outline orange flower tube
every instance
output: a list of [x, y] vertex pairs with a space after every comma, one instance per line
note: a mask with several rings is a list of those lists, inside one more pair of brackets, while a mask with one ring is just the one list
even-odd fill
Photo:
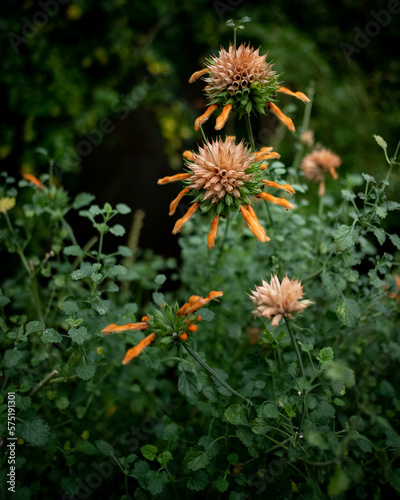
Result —
[[128, 350], [122, 362], [122, 364], [126, 364], [134, 358], [141, 354], [145, 347], [152, 343], [156, 336], [156, 333], [152, 333], [146, 337], [141, 341], [134, 347]]

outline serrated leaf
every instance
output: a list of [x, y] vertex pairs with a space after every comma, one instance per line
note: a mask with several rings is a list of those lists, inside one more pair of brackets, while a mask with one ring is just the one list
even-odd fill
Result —
[[153, 461], [156, 457], [158, 450], [158, 449], [156, 446], [152, 445], [145, 445], [140, 448], [140, 450], [141, 452], [145, 459], [146, 458], [148, 460]]
[[160, 285], [164, 284], [167, 278], [166, 277], [164, 274], [158, 274], [154, 280], [155, 283], [160, 286]]
[[76, 375], [80, 378], [86, 381], [90, 379], [94, 376], [95, 372], [95, 366], [93, 365], [80, 365], [76, 367]]
[[[333, 361], [330, 365], [325, 373], [326, 377], [344, 384], [346, 387], [351, 388], [355, 383], [355, 378], [353, 370], [339, 362]], [[340, 385], [339, 388], [340, 391]]]
[[96, 446], [103, 455], [111, 457], [115, 455], [114, 449], [110, 444], [103, 440], [97, 440], [95, 443]]
[[77, 245], [71, 245], [64, 248], [63, 252], [65, 255], [74, 256], [81, 256], [82, 254], [82, 249]]
[[319, 351], [319, 358], [324, 362], [330, 362], [333, 360], [334, 354], [333, 349], [330, 347], [325, 347]]
[[237, 429], [235, 433], [242, 443], [247, 447], [251, 447], [253, 443], [254, 437], [251, 431], [246, 428], [241, 427]]
[[33, 333], [39, 332], [45, 329], [45, 325], [43, 322], [34, 320], [36, 321], [32, 321], [26, 324], [26, 335]]
[[120, 237], [124, 235], [126, 232], [125, 228], [121, 225], [120, 224], [116, 224], [110, 228], [110, 232], [116, 236]]
[[394, 245], [400, 250], [400, 237], [396, 234], [393, 234], [389, 235], [389, 238], [393, 244]]
[[146, 488], [147, 486], [146, 475], [150, 468], [148, 462], [141, 460], [135, 464], [135, 465], [133, 469], [129, 475], [133, 477], [138, 480], [139, 483], [142, 488]]
[[165, 299], [164, 294], [158, 292], [154, 292], [152, 295], [153, 302], [157, 305], [160, 306], [164, 303]]
[[95, 196], [91, 194], [83, 192], [77, 195], [73, 203], [72, 207], [76, 210], [88, 205], [95, 199]]
[[67, 396], [60, 396], [55, 400], [55, 404], [58, 409], [63, 410], [67, 409], [69, 405], [69, 400]]
[[222, 476], [220, 476], [214, 483], [215, 486], [217, 490], [221, 492], [225, 492], [228, 488], [229, 486], [229, 482]]
[[385, 207], [381, 206], [377, 206], [375, 209], [375, 212], [381, 219], [386, 218], [387, 214], [387, 211]]
[[373, 232], [376, 237], [377, 238], [380, 245], [381, 245], [385, 242], [386, 238], [386, 236], [385, 231], [381, 228], [375, 228]]
[[116, 210], [121, 214], [123, 215], [128, 214], [131, 212], [131, 208], [125, 204], [123, 203], [118, 203], [116, 206]]
[[343, 471], [341, 465], [338, 465], [333, 476], [331, 478], [328, 487], [328, 496], [332, 497], [340, 495], [345, 492], [349, 488], [350, 484], [350, 478]]
[[118, 248], [118, 254], [124, 257], [130, 257], [133, 255], [132, 250], [128, 247], [123, 245], [119, 245]]
[[87, 262], [82, 262], [80, 268], [75, 271], [71, 273], [71, 279], [75, 280], [79, 280], [86, 277], [90, 276], [90, 274], [94, 271], [93, 266], [93, 265]]
[[311, 413], [312, 419], [314, 422], [321, 423], [328, 421], [334, 418], [335, 414], [335, 408], [329, 403], [325, 401], [321, 401], [317, 406]]
[[360, 229], [355, 226], [356, 221], [351, 225], [353, 226], [341, 225], [337, 231], [335, 237], [335, 243], [338, 249], [343, 251], [349, 248], [357, 243], [359, 239], [360, 235]]
[[86, 454], [87, 455], [91, 456], [96, 454], [96, 448], [93, 444], [86, 440], [80, 440], [75, 446], [74, 448], [78, 451]]
[[342, 198], [348, 201], [351, 201], [355, 199], [356, 197], [356, 196], [352, 191], [346, 190], [341, 190]]
[[116, 277], [120, 279], [128, 273], [128, 269], [125, 266], [121, 265], [114, 265], [109, 269], [107, 273], [108, 277]]
[[201, 318], [201, 320], [208, 322], [212, 321], [214, 319], [215, 315], [216, 314], [212, 311], [206, 308], [202, 308], [199, 312], [199, 314]]
[[308, 430], [310, 431], [306, 432], [304, 437], [309, 444], [318, 448], [321, 450], [326, 450], [330, 448], [330, 445], [328, 440], [325, 434], [321, 432], [314, 430]]
[[230, 423], [234, 425], [243, 425], [248, 426], [249, 424], [246, 413], [245, 408], [239, 404], [235, 404], [230, 406], [225, 410], [224, 414], [224, 418]]
[[344, 298], [339, 299], [336, 312], [339, 319], [341, 323], [353, 329], [357, 325], [360, 318], [360, 312], [358, 304], [355, 300], [344, 297]]
[[68, 334], [72, 341], [78, 344], [78, 345], [82, 345], [87, 339], [89, 335], [87, 331], [87, 328], [82, 326], [83, 327], [75, 328], [73, 327], [69, 329]]
[[193, 476], [188, 479], [187, 484], [187, 488], [192, 491], [202, 491], [207, 486], [209, 482], [207, 473], [204, 471], [199, 470], [201, 471], [198, 471], [194, 472]]
[[350, 268], [346, 268], [343, 273], [346, 280], [350, 282], [354, 282], [358, 280], [359, 276], [359, 272], [356, 270]]
[[157, 459], [159, 463], [163, 468], [167, 467], [168, 462], [173, 459], [173, 457], [172, 453], [168, 451], [163, 451], [157, 458]]
[[91, 205], [89, 209], [89, 213], [94, 217], [98, 215], [102, 214], [103, 210], [97, 205]]
[[151, 470], [146, 473], [147, 488], [151, 495], [155, 495], [160, 494], [163, 490], [164, 485], [168, 482], [168, 477], [166, 471], [153, 471]]
[[5, 368], [10, 368], [14, 367], [18, 365], [22, 359], [24, 355], [24, 352], [17, 349], [10, 349], [6, 351], [5, 351], [3, 359]]
[[388, 474], [388, 480], [391, 485], [396, 491], [400, 492], [400, 468], [395, 468], [397, 469], [391, 469]]
[[260, 407], [260, 416], [264, 418], [271, 419], [275, 419], [279, 418], [279, 413], [278, 409], [276, 405], [271, 403], [266, 403]]
[[196, 376], [192, 373], [183, 371], [179, 377], [178, 382], [178, 390], [190, 400], [188, 401], [193, 401], [197, 398], [198, 394]]
[[374, 177], [368, 174], [364, 173], [362, 173], [362, 176], [366, 182], [376, 183], [376, 181]]
[[66, 300], [62, 303], [61, 308], [65, 314], [71, 315], [75, 314], [79, 310], [78, 306], [76, 302], [72, 300]]
[[57, 331], [52, 328], [50, 328], [45, 330], [42, 334], [40, 338], [43, 343], [57, 343], [62, 342], [63, 338]]
[[41, 447], [47, 445], [50, 437], [50, 429], [47, 423], [40, 418], [36, 418], [30, 421], [25, 421], [20, 425], [18, 427], [18, 436], [25, 440], [29, 445]]
[[387, 145], [386, 141], [380, 136], [378, 135], [373, 135], [374, 138], [377, 143], [382, 149], [387, 150]]
[[197, 445], [189, 449], [184, 458], [184, 463], [190, 470], [196, 471], [206, 467], [214, 457], [218, 454], [219, 450], [218, 443], [214, 443], [205, 448], [202, 446]]

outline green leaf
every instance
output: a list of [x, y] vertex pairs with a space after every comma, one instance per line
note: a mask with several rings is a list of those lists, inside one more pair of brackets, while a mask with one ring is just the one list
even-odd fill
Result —
[[153, 461], [156, 457], [157, 455], [158, 449], [156, 446], [152, 445], [144, 445], [144, 446], [140, 448], [140, 450], [143, 456], [148, 460]]
[[342, 382], [346, 387], [350, 388], [354, 386], [355, 382], [355, 378], [353, 370], [342, 364], [334, 360], [330, 365], [325, 374], [326, 377], [335, 380]]
[[50, 429], [47, 423], [40, 418], [36, 418], [30, 421], [25, 421], [20, 425], [18, 427], [18, 436], [25, 440], [29, 445], [41, 447], [47, 445], [50, 437]]
[[83, 327], [75, 328], [74, 327], [69, 329], [68, 334], [72, 341], [78, 344], [78, 345], [82, 345], [88, 337], [87, 327]]
[[214, 442], [212, 438], [208, 437], [204, 437], [199, 440], [200, 445], [197, 445], [189, 449], [184, 458], [183, 462], [190, 470], [196, 471], [206, 467], [210, 462], [218, 453], [220, 449], [218, 443]]
[[347, 281], [352, 283], [356, 281], [359, 277], [359, 272], [356, 270], [350, 268], [346, 268], [343, 274]]
[[236, 465], [238, 463], [239, 459], [239, 457], [237, 453], [232, 453], [227, 456], [228, 463], [232, 465]]
[[326, 450], [330, 448], [330, 445], [328, 440], [325, 434], [321, 432], [314, 430], [308, 430], [310, 431], [306, 432], [304, 437], [309, 444], [318, 448], [321, 450]]
[[380, 136], [378, 135], [373, 135], [374, 138], [377, 143], [382, 149], [387, 150], [387, 145], [386, 141]]
[[119, 213], [123, 215], [131, 213], [131, 208], [125, 204], [124, 203], [120, 203], [116, 205], [116, 209]]
[[338, 250], [345, 250], [356, 244], [358, 242], [360, 235], [360, 229], [355, 227], [356, 222], [355, 220], [351, 227], [346, 225], [341, 225], [338, 229], [335, 236], [335, 243]]
[[348, 201], [354, 200], [356, 197], [356, 195], [352, 192], [348, 190], [342, 190], [341, 193], [343, 198]]
[[223, 492], [225, 492], [229, 487], [229, 482], [222, 476], [220, 476], [214, 483], [214, 484], [218, 491]]
[[71, 273], [71, 279], [75, 280], [79, 280], [84, 278], [90, 276], [94, 270], [93, 265], [87, 262], [82, 262], [80, 268], [77, 270]]
[[356, 327], [360, 318], [360, 312], [358, 304], [354, 299], [351, 299], [344, 297], [339, 299], [336, 312], [339, 319], [341, 323], [353, 329]]
[[110, 228], [110, 232], [116, 236], [120, 236], [119, 237], [123, 236], [126, 232], [125, 228], [121, 225], [120, 224], [116, 224]]
[[81, 256], [82, 254], [82, 249], [77, 245], [72, 245], [64, 248], [63, 252], [65, 255], [74, 256]]
[[335, 416], [335, 408], [329, 403], [325, 401], [321, 401], [317, 406], [312, 412], [311, 414], [312, 418], [313, 421], [319, 423], [325, 423], [328, 419], [328, 421], [334, 418]]
[[266, 403], [260, 407], [260, 413], [259, 413], [261, 417], [269, 419], [275, 419], [279, 418], [279, 413], [278, 409], [276, 405], [271, 403]]
[[91, 194], [84, 192], [77, 195], [72, 205], [73, 209], [77, 210], [81, 208], [90, 204], [95, 198], [95, 196]]
[[158, 462], [160, 463], [161, 467], [167, 467], [168, 462], [173, 459], [173, 457], [172, 453], [168, 451], [163, 451], [157, 458]]
[[71, 300], [66, 300], [61, 304], [61, 308], [66, 314], [71, 315], [75, 314], [79, 309], [77, 304], [75, 301]]
[[45, 329], [45, 325], [43, 322], [34, 320], [36, 321], [32, 321], [26, 324], [26, 335], [30, 335], [28, 334], [39, 332], [44, 330]]
[[152, 295], [153, 302], [157, 305], [160, 306], [165, 302], [165, 299], [164, 294], [158, 292], [154, 292]]
[[132, 250], [128, 247], [123, 245], [119, 245], [118, 248], [118, 254], [124, 257], [130, 257], [133, 255]]
[[64, 396], [60, 396], [55, 400], [55, 404], [58, 409], [63, 410], [67, 409], [70, 403], [68, 397]]
[[154, 281], [157, 285], [161, 285], [164, 284], [167, 278], [166, 277], [164, 274], [159, 274], [154, 280]]
[[375, 228], [373, 232], [376, 237], [377, 238], [380, 245], [381, 245], [385, 242], [386, 238], [386, 236], [385, 231], [381, 228]]
[[369, 182], [373, 183], [376, 183], [376, 181], [374, 177], [368, 174], [364, 173], [362, 173], [362, 176], [366, 182], [371, 183]]
[[197, 471], [192, 475], [187, 482], [187, 488], [192, 491], [199, 491], [204, 490], [204, 488], [208, 485], [209, 481], [207, 473], [204, 471]]
[[392, 487], [398, 492], [400, 492], [400, 468], [395, 468], [397, 469], [391, 469], [388, 474], [388, 480]]
[[97, 440], [95, 443], [96, 446], [103, 455], [111, 457], [115, 455], [114, 449], [110, 444], [103, 440]]
[[195, 375], [192, 373], [183, 371], [179, 377], [178, 382], [178, 390], [190, 400], [188, 401], [193, 401], [197, 398], [198, 394], [197, 385], [197, 381]]
[[102, 210], [98, 205], [92, 205], [89, 209], [89, 213], [94, 217], [98, 215], [102, 214], [103, 211]]
[[248, 426], [249, 424], [244, 406], [239, 404], [235, 404], [230, 406], [225, 410], [224, 414], [225, 420], [234, 425], [243, 425]]
[[389, 238], [393, 244], [394, 245], [400, 250], [400, 237], [396, 234], [391, 234], [393, 235], [389, 235]]
[[387, 211], [385, 207], [381, 206], [377, 206], [375, 209], [375, 212], [381, 219], [386, 218], [387, 214]]
[[330, 362], [333, 360], [334, 354], [333, 349], [330, 347], [326, 347], [322, 349], [321, 349], [319, 353], [319, 359], [324, 362]]
[[164, 485], [168, 483], [168, 477], [166, 471], [159, 471], [157, 472], [151, 470], [146, 473], [147, 488], [151, 495], [155, 495], [160, 494], [163, 490]]
[[341, 465], [338, 465], [333, 476], [331, 478], [328, 487], [328, 496], [332, 497], [340, 495], [345, 492], [349, 488], [350, 484], [350, 478], [343, 471]]
[[109, 269], [107, 273], [108, 277], [116, 277], [119, 279], [124, 278], [122, 277], [128, 273], [128, 269], [125, 266], [121, 265], [114, 265]]
[[202, 322], [203, 321], [209, 322], [213, 320], [215, 316], [215, 313], [212, 311], [206, 308], [202, 308], [199, 312]]
[[253, 443], [254, 437], [252, 433], [249, 429], [241, 427], [237, 429], [235, 433], [242, 443], [247, 447], [251, 447]]
[[96, 454], [96, 448], [93, 444], [86, 440], [81, 440], [75, 445], [75, 449], [80, 452], [84, 453], [87, 455], [91, 456]]
[[62, 342], [63, 338], [55, 329], [51, 328], [45, 330], [42, 334], [40, 338], [43, 343], [57, 343]]
[[147, 486], [146, 475], [150, 468], [148, 462], [141, 460], [136, 463], [133, 469], [129, 475], [137, 479], [139, 483], [142, 488], [147, 488]]
[[95, 366], [93, 365], [80, 365], [76, 367], [76, 375], [80, 378], [86, 381], [90, 379], [94, 376], [95, 372]]

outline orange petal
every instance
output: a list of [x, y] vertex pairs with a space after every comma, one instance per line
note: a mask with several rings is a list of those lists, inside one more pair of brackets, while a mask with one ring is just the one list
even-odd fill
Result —
[[277, 89], [277, 93], [278, 92], [293, 96], [299, 99], [303, 102], [305, 103], [310, 102], [310, 100], [304, 93], [300, 92], [293, 92], [288, 89], [284, 87], [280, 87]]
[[291, 119], [285, 115], [284, 114], [274, 103], [270, 102], [268, 104], [269, 108], [277, 117], [290, 131], [294, 132], [295, 128], [293, 123]]
[[287, 200], [283, 198], [278, 198], [268, 193], [263, 192], [256, 195], [256, 196], [270, 202], [271, 203], [282, 206], [286, 208], [286, 210], [295, 208], [293, 204], [292, 204]]
[[218, 117], [216, 121], [215, 129], [217, 130], [221, 130], [224, 126], [226, 123], [228, 119], [233, 106], [232, 104], [228, 104], [226, 105], [225, 105], [221, 113]]
[[295, 191], [293, 187], [288, 184], [281, 185], [277, 183], [272, 181], [262, 180], [261, 182], [267, 186], [285, 190], [287, 193], [291, 195], [295, 194]]
[[254, 210], [251, 211], [243, 205], [241, 205], [240, 210], [249, 228], [253, 233], [259, 241], [264, 242], [271, 240], [266, 234], [264, 228], [260, 224], [256, 216], [255, 215]]
[[111, 324], [109, 325], [105, 328], [101, 330], [101, 332], [107, 334], [126, 331], [133, 330], [138, 330], [140, 331], [148, 329], [149, 327], [148, 323], [145, 321], [141, 321], [143, 322], [131, 323], [119, 326], [115, 324]]
[[213, 218], [211, 229], [211, 230], [208, 235], [207, 240], [208, 244], [208, 248], [210, 249], [214, 248], [215, 244], [215, 240], [217, 235], [219, 219], [219, 215], [218, 215]]
[[191, 332], [194, 333], [196, 332], [198, 328], [197, 327], [196, 325], [192, 324], [190, 324], [187, 329]]
[[251, 156], [262, 154], [266, 154], [271, 152], [273, 149], [273, 147], [263, 147], [258, 151], [251, 153]]
[[40, 180], [35, 177], [34, 175], [30, 174], [22, 174], [22, 177], [26, 180], [30, 182], [36, 186], [41, 190], [43, 189], [43, 185]]
[[323, 181], [321, 181], [319, 185], [318, 196], [320, 196], [320, 197], [325, 195], [326, 190], [325, 189], [325, 182]]
[[187, 150], [183, 152], [182, 156], [186, 159], [193, 162], [194, 160], [193, 154], [192, 152]]
[[171, 202], [170, 207], [169, 215], [173, 215], [175, 212], [181, 200], [192, 188], [190, 187], [186, 187], [181, 191], [175, 199]]
[[207, 109], [206, 112], [195, 120], [195, 130], [199, 130], [201, 125], [207, 121], [212, 113], [218, 108], [218, 105], [216, 104], [212, 104], [214, 105], [210, 105]]
[[189, 83], [191, 83], [195, 82], [198, 78], [211, 71], [207, 68], [200, 70], [192, 74], [189, 80]]
[[161, 179], [159, 179], [157, 183], [160, 185], [164, 185], [165, 184], [182, 180], [189, 178], [193, 174], [187, 173], [182, 173], [171, 176], [168, 176]]
[[229, 135], [231, 136], [226, 136], [226, 142], [230, 141], [235, 142], [236, 138], [235, 136]]
[[264, 154], [259, 154], [254, 157], [254, 161], [257, 162], [261, 160], [266, 160], [274, 158], [274, 159], [278, 159], [282, 156], [279, 153], [275, 152], [270, 152], [272, 153]]
[[196, 203], [193, 203], [184, 216], [176, 221], [174, 228], [172, 232], [174, 234], [176, 234], [181, 231], [181, 230], [183, 226], [198, 209], [200, 205], [200, 203], [198, 202], [194, 202]]
[[334, 167], [330, 167], [329, 170], [333, 179], [336, 180], [338, 177], [338, 175]]
[[150, 319], [149, 316], [143, 316], [141, 320], [142, 322], [147, 321], [151, 320]]
[[122, 364], [126, 364], [134, 358], [138, 356], [144, 349], [146, 347], [150, 344], [152, 343], [156, 336], [156, 333], [152, 333], [146, 337], [141, 341], [134, 347], [128, 350], [122, 362]]
[[205, 299], [200, 296], [194, 296], [196, 295], [191, 296], [186, 304], [185, 304], [178, 310], [177, 315], [178, 316], [191, 314], [199, 308], [211, 301], [223, 295], [223, 291], [211, 291]]

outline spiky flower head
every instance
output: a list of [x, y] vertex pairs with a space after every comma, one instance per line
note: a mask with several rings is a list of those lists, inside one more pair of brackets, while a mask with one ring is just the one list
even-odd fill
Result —
[[256, 290], [251, 293], [250, 298], [256, 306], [256, 310], [253, 313], [258, 316], [262, 316], [272, 320], [272, 326], [278, 326], [282, 318], [292, 318], [292, 313], [303, 311], [305, 309], [313, 303], [308, 300], [300, 300], [303, 296], [303, 288], [298, 280], [290, 280], [286, 275], [281, 284], [277, 276], [271, 276], [270, 284], [263, 279], [261, 286], [256, 286]]
[[293, 92], [286, 88], [279, 85], [277, 79], [277, 75], [273, 69], [273, 64], [266, 61], [267, 54], [260, 55], [260, 48], [256, 49], [248, 44], [241, 44], [237, 49], [231, 44], [227, 50], [221, 47], [218, 56], [213, 56], [208, 60], [204, 69], [196, 72], [192, 75], [189, 81], [191, 83], [202, 77], [207, 84], [205, 90], [209, 104], [206, 112], [196, 120], [195, 125], [196, 131], [204, 123], [217, 108], [222, 107], [222, 114], [217, 118], [216, 127], [217, 131], [223, 128], [232, 109], [238, 111], [240, 117], [246, 113], [257, 112], [265, 115], [267, 106], [291, 131], [295, 130], [292, 120], [286, 116], [282, 112], [274, 103], [277, 93], [286, 93], [306, 102], [310, 100], [301, 92]]
[[318, 196], [323, 196], [325, 193], [325, 176], [329, 172], [335, 181], [338, 177], [336, 170], [341, 164], [342, 160], [338, 155], [327, 149], [321, 147], [316, 149], [311, 153], [305, 156], [302, 161], [300, 166], [303, 171], [306, 178], [311, 180], [320, 184]]
[[220, 291], [211, 291], [206, 298], [195, 295], [191, 296], [188, 301], [181, 307], [176, 303], [172, 306], [166, 303], [155, 305], [151, 305], [146, 316], [143, 317], [141, 322], [131, 323], [122, 325], [110, 324], [101, 331], [106, 335], [127, 331], [146, 331], [148, 330], [153, 331], [143, 339], [135, 346], [128, 350], [121, 364], [126, 364], [134, 358], [138, 356], [142, 351], [156, 339], [168, 348], [175, 346], [179, 348], [182, 341], [186, 341], [190, 335], [197, 331], [197, 323], [201, 320], [201, 316], [197, 312], [199, 308], [207, 304], [212, 300], [216, 300], [224, 294]]
[[181, 199], [188, 194], [194, 197], [193, 203], [184, 217], [178, 220], [173, 230], [174, 234], [180, 232], [182, 227], [196, 211], [200, 208], [203, 213], [210, 211], [214, 214], [211, 231], [208, 237], [208, 247], [213, 248], [217, 232], [219, 216], [227, 216], [232, 210], [241, 212], [251, 230], [259, 240], [264, 242], [269, 240], [264, 230], [260, 225], [251, 204], [250, 198], [255, 196], [285, 207], [287, 209], [295, 207], [284, 198], [277, 198], [263, 191], [266, 186], [282, 189], [293, 196], [295, 190], [288, 184], [282, 185], [262, 179], [262, 172], [267, 167], [262, 161], [274, 158], [280, 158], [279, 154], [266, 147], [255, 153], [251, 153], [243, 141], [236, 145], [234, 136], [229, 136], [224, 142], [220, 139], [205, 143], [195, 152], [186, 151], [184, 155], [188, 172], [158, 180], [159, 185], [179, 180], [183, 180], [186, 186], [170, 205], [170, 216], [174, 213]]

